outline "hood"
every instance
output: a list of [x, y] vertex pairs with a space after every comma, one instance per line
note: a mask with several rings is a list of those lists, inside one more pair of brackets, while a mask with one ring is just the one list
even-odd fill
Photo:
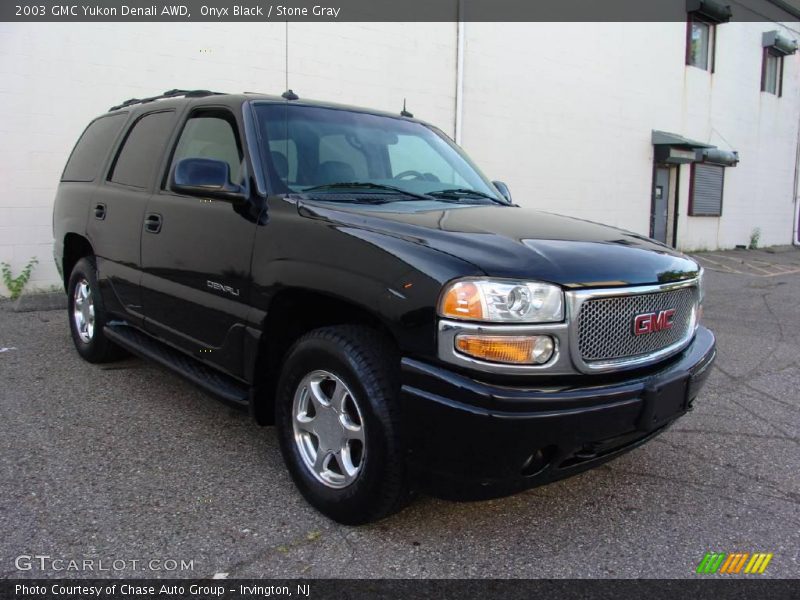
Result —
[[696, 276], [700, 270], [697, 263], [673, 249], [641, 235], [592, 222], [519, 207], [494, 205], [462, 206], [398, 212], [395, 203], [375, 206], [363, 205], [340, 205], [329, 202], [304, 202], [297, 205], [301, 215], [324, 219], [337, 224], [365, 229], [393, 236], [455, 256], [470, 263], [488, 276], [546, 281], [571, 288], [602, 287], [653, 284], [686, 279]]

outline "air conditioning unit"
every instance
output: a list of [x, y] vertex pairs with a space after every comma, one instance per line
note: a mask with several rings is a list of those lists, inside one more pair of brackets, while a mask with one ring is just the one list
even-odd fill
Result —
[[738, 151], [731, 151], [720, 149], [721, 148], [708, 148], [697, 151], [697, 160], [701, 162], [715, 164], [730, 167], [735, 167], [739, 161], [739, 156]]
[[712, 0], [687, 0], [686, 5], [686, 9], [688, 13], [693, 13], [705, 21], [716, 24], [729, 22], [732, 15], [732, 11], [729, 5], [724, 5]]

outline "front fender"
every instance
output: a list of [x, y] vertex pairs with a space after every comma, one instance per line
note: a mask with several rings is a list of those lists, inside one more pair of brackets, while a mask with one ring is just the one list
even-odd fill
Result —
[[332, 296], [367, 311], [386, 325], [394, 336], [404, 354], [435, 357], [436, 304], [443, 284], [456, 277], [482, 274], [474, 266], [458, 258], [405, 238], [348, 223], [344, 224], [309, 210], [299, 215], [294, 204], [285, 201], [271, 203], [268, 225], [260, 229], [256, 239], [252, 270], [254, 321], [265, 316], [274, 297], [285, 288], [298, 288]]

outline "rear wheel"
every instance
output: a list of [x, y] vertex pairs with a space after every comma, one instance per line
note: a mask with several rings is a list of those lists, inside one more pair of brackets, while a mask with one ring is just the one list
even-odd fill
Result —
[[94, 260], [88, 256], [79, 260], [73, 269], [67, 286], [69, 323], [73, 341], [78, 352], [85, 360], [94, 363], [110, 362], [124, 357], [126, 353], [104, 336], [103, 328], [107, 321], [107, 317], [99, 290]]
[[297, 341], [286, 358], [279, 384], [276, 405], [276, 420], [282, 452], [293, 479], [306, 500], [321, 512], [340, 523], [359, 524], [377, 520], [401, 508], [408, 496], [406, 472], [397, 402], [398, 389], [396, 355], [389, 340], [369, 328], [357, 326], [336, 326], [315, 330]]

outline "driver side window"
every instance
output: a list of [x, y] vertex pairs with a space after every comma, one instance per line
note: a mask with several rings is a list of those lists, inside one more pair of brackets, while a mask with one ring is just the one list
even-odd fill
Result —
[[182, 159], [191, 158], [205, 158], [223, 161], [229, 165], [231, 183], [241, 183], [242, 177], [242, 161], [243, 155], [239, 146], [233, 123], [222, 116], [203, 115], [190, 118], [186, 123], [176, 147], [172, 160], [171, 169]]

